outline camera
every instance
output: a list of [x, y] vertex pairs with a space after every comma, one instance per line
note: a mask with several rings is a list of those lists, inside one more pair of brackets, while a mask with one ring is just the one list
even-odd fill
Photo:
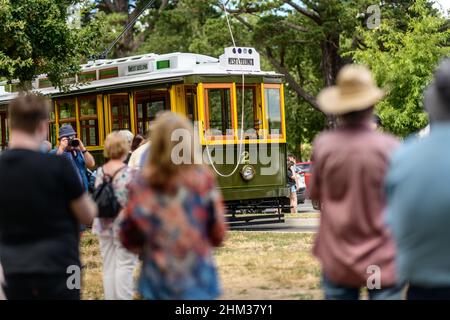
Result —
[[70, 138], [69, 141], [69, 145], [74, 148], [79, 147], [80, 143], [80, 141], [78, 139], [74, 138]]

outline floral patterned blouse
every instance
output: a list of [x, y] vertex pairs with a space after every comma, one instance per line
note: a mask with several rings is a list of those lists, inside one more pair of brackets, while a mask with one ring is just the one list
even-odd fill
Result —
[[134, 252], [139, 252], [143, 260], [143, 264], [139, 283], [139, 291], [144, 299], [213, 299], [218, 297], [221, 292], [215, 263], [212, 254], [212, 247], [221, 243], [225, 232], [224, 211], [222, 199], [220, 194], [216, 188], [214, 176], [205, 168], [186, 170], [176, 181], [174, 192], [169, 195], [153, 188], [141, 177], [137, 178], [130, 191], [130, 198], [121, 227], [120, 235], [123, 245]]
[[[127, 166], [123, 167], [114, 178], [113, 182], [113, 186], [117, 200], [121, 204], [122, 208], [126, 207], [128, 200], [129, 191], [128, 189], [130, 184], [133, 177], [133, 170]], [[117, 225], [120, 223], [119, 219], [101, 218], [95, 218], [92, 229], [94, 234], [101, 235], [106, 233], [111, 232], [113, 225]], [[99, 167], [97, 171], [95, 183], [95, 187], [97, 187], [103, 182], [104, 174], [103, 167]]]

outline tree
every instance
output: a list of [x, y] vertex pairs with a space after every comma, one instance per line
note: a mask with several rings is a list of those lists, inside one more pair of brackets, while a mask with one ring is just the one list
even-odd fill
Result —
[[379, 84], [387, 89], [387, 96], [377, 107], [378, 112], [387, 130], [401, 136], [406, 136], [426, 126], [427, 122], [427, 117], [423, 110], [423, 90], [430, 82], [432, 74], [440, 59], [450, 54], [450, 33], [447, 22], [444, 18], [431, 11], [424, 0], [417, 0], [417, 2], [404, 13], [405, 19], [404, 31], [395, 27], [396, 19], [382, 19], [381, 27], [376, 30], [359, 30], [365, 46], [352, 53], [356, 61], [370, 66]]
[[24, 0], [18, 1], [0, 0], [0, 52], [0, 76], [9, 80], [18, 79], [23, 90], [29, 88], [31, 80], [37, 75], [46, 74], [55, 86], [64, 87], [64, 78], [71, 78], [79, 69], [80, 62], [90, 53], [90, 47], [96, 36], [93, 24], [88, 27], [78, 30], [71, 29], [67, 23], [67, 10], [69, 6], [75, 4], [77, 1], [57, 0]]
[[109, 57], [123, 57], [139, 51], [142, 44], [148, 35], [152, 33], [156, 22], [161, 13], [168, 9], [174, 9], [178, 4], [179, 0], [156, 0], [152, 3], [147, 0], [94, 0], [95, 12], [105, 13], [100, 17], [106, 21], [104, 33], [107, 37], [102, 42], [104, 47], [101, 51], [107, 48], [110, 44], [122, 31], [126, 25], [135, 19], [148, 4], [151, 4], [147, 12], [143, 13], [143, 17], [138, 18], [139, 23], [135, 24], [125, 33], [117, 44], [113, 49]]
[[[231, 25], [237, 45], [255, 46], [262, 56], [262, 68], [284, 74], [286, 81], [286, 114], [289, 151], [299, 155], [302, 143], [310, 143], [314, 136], [327, 125], [333, 126], [335, 118], [324, 115], [318, 108], [315, 98], [320, 90], [335, 83], [337, 74], [342, 65], [355, 61], [370, 64], [380, 84], [390, 86], [388, 98], [379, 107], [382, 119], [394, 133], [403, 135], [422, 126], [427, 120], [420, 110], [421, 93], [438, 59], [446, 53], [444, 46], [448, 48], [448, 26], [432, 7], [433, 1], [429, 0], [380, 0], [382, 24], [378, 30], [368, 30], [366, 23], [371, 13], [367, 11], [373, 0], [180, 0], [156, 0], [112, 50], [109, 58], [152, 52], [160, 54], [177, 51], [201, 53], [218, 57], [225, 47], [232, 45], [225, 16], [224, 5], [229, 13]], [[141, 12], [149, 0], [84, 0], [83, 28], [74, 32], [65, 23], [67, 6], [77, 1], [26, 0], [22, 1], [0, 0], [0, 37], [7, 40], [0, 44], [0, 76], [23, 79], [39, 73], [49, 73], [56, 82], [54, 74], [60, 74], [59, 83], [64, 76], [75, 71], [79, 63], [85, 61], [86, 54], [99, 53], [105, 50], [129, 22]]]

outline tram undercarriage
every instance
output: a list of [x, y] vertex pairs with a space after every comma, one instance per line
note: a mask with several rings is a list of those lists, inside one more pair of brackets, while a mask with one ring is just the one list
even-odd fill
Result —
[[285, 223], [284, 212], [290, 212], [290, 207], [289, 198], [285, 197], [279, 197], [277, 198], [259, 199], [251, 200], [229, 201], [226, 202], [226, 213], [227, 221], [230, 227], [267, 224], [272, 223]]

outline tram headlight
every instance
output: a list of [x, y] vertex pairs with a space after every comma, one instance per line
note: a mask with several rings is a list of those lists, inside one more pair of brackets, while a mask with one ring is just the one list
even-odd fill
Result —
[[250, 165], [246, 165], [242, 168], [241, 173], [241, 175], [244, 180], [249, 181], [253, 179], [255, 175], [255, 169]]

